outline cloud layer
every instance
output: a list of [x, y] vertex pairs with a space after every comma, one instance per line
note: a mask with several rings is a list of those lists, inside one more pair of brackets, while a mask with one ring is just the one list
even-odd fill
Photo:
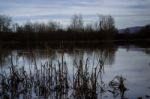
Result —
[[41, 21], [45, 22], [49, 20], [59, 21], [60, 22], [64, 24], [69, 24], [71, 16], [74, 14], [82, 14], [85, 20], [85, 22], [90, 22], [95, 21], [96, 17], [97, 14], [112, 15], [115, 19], [117, 28], [122, 28], [126, 27], [143, 25], [150, 24], [150, 0], [56, 0], [7, 0], [0, 0], [0, 14], [4, 14], [12, 16], [15, 21], [21, 23], [25, 21]]

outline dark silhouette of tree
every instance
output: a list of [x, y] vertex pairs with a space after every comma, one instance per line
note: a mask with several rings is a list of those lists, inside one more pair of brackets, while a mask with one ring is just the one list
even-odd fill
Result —
[[103, 39], [114, 39], [115, 33], [118, 31], [116, 31], [114, 19], [110, 16], [98, 15], [98, 19], [97, 22], [96, 22], [94, 27], [96, 32], [99, 32], [99, 36]]
[[16, 30], [17, 33], [23, 33], [24, 32], [23, 25], [22, 27], [21, 25], [17, 27]]
[[11, 25], [12, 21], [11, 17], [4, 15], [0, 15], [0, 32], [10, 32], [11, 30]]
[[73, 15], [71, 21], [71, 25], [70, 23], [69, 29], [71, 29], [73, 31], [82, 32], [84, 28], [84, 25], [82, 15]]
[[110, 32], [108, 33], [113, 32], [115, 31], [115, 24], [114, 19], [110, 16], [98, 15], [98, 17], [97, 26], [96, 26], [98, 30], [99, 31], [101, 31]]
[[133, 34], [131, 33], [129, 33], [129, 29], [125, 29], [124, 33], [119, 34], [116, 28], [115, 27], [115, 21], [112, 16], [106, 15], [98, 15], [98, 18], [95, 23], [85, 24], [84, 23], [82, 15], [78, 14], [80, 15], [73, 15], [71, 19], [71, 22], [68, 27], [64, 27], [59, 23], [54, 21], [50, 21], [46, 23], [42, 23], [34, 22], [36, 23], [30, 22], [26, 22], [26, 23], [22, 25], [16, 24], [18, 23], [13, 23], [11, 17], [4, 15], [0, 15], [0, 41], [13, 41], [24, 42], [28, 41], [28, 43], [32, 42], [36, 42], [55, 41], [90, 41], [113, 40], [123, 40], [142, 39], [149, 39], [150, 37], [150, 33], [149, 35], [150, 29], [150, 25], [148, 25], [142, 28], [141, 31]]
[[148, 38], [150, 37], [150, 24], [145, 26], [139, 31], [139, 34], [138, 32], [139, 37]]
[[24, 26], [24, 32], [29, 33], [33, 32], [32, 23], [31, 22], [27, 22]]
[[84, 27], [85, 32], [93, 32], [94, 31], [93, 26], [92, 24], [86, 24], [85, 29]]
[[61, 27], [61, 25], [59, 23], [50, 21], [49, 23], [48, 21], [47, 28], [47, 32], [54, 32], [60, 29]]
[[19, 26], [18, 23], [13, 23], [12, 26], [12, 32], [16, 33]]

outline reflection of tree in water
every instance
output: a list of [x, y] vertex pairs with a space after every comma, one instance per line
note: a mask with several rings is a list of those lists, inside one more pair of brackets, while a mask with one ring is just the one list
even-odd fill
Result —
[[55, 55], [56, 51], [54, 50], [48, 49], [42, 50], [38, 50], [32, 49], [34, 50], [23, 50], [17, 53], [20, 54], [18, 55], [25, 57], [27, 59], [31, 59], [36, 58], [36, 60], [44, 59], [51, 58], [53, 59], [57, 56]]
[[[114, 58], [115, 49], [111, 49], [107, 51], [104, 49], [97, 49], [95, 53], [95, 50], [75, 50], [68, 55], [72, 56], [72, 58], [70, 59], [74, 60], [72, 64], [68, 64], [70, 65], [68, 66], [73, 65], [72, 70], [68, 71], [68, 67], [67, 60], [64, 59], [64, 53], [68, 52], [65, 50], [49, 51], [51, 50], [43, 51], [32, 51], [29, 53], [20, 53], [26, 51], [17, 52], [15, 54], [12, 54], [15, 57], [15, 55], [17, 53], [16, 57], [24, 57], [31, 61], [32, 60], [34, 61], [35, 57], [38, 57], [38, 59], [47, 58], [52, 62], [52, 57], [57, 57], [61, 58], [58, 60], [57, 64], [50, 64], [46, 62], [42, 64], [40, 64], [40, 68], [36, 68], [36, 60], [35, 62], [33, 70], [29, 69], [30, 73], [28, 73], [24, 68], [26, 67], [19, 68], [12, 65], [10, 69], [10, 76], [5, 77], [5, 75], [0, 75], [2, 83], [5, 83], [1, 86], [4, 86], [2, 90], [2, 92], [6, 94], [1, 96], [5, 98], [5, 95], [10, 98], [9, 93], [13, 94], [13, 97], [17, 97], [22, 94], [26, 97], [31, 96], [29, 97], [34, 97], [31, 93], [33, 91], [37, 98], [38, 97], [43, 97], [47, 98], [49, 97], [53, 97], [53, 99], [59, 99], [57, 98], [64, 99], [60, 97], [62, 97], [66, 98], [79, 99], [94, 99], [103, 98], [104, 94], [108, 92], [107, 89], [108, 85], [107, 83], [103, 81], [103, 74], [105, 62], [107, 62], [107, 58]], [[114, 91], [118, 92], [118, 90], [122, 91], [122, 89], [120, 89], [120, 86], [124, 86], [121, 78], [119, 81], [117, 89]], [[90, 59], [94, 60], [88, 56], [95, 56], [95, 60], [99, 60], [94, 65], [90, 63]], [[5, 85], [9, 86], [11, 88], [7, 89], [5, 89]], [[11, 84], [10, 84], [6, 81], [10, 79]], [[17, 59], [17, 58], [13, 58], [11, 56], [11, 59]], [[41, 60], [38, 61], [41, 62]], [[42, 54], [44, 55], [39, 55]], [[35, 56], [38, 55], [40, 56]], [[112, 91], [114, 90], [109, 90]], [[125, 94], [120, 94], [123, 95]]]
[[91, 59], [91, 63], [93, 63], [93, 65], [100, 60], [104, 62], [106, 64], [113, 64], [116, 48], [112, 48], [114, 47], [110, 48], [106, 48], [90, 49], [53, 49], [49, 48], [43, 49], [37, 49], [21, 50], [8, 50], [1, 48], [0, 51], [1, 55], [0, 53], [0, 61], [1, 65], [4, 65], [5, 63], [9, 63], [9, 56], [11, 56], [14, 58], [12, 59], [17, 59], [22, 58], [24, 62], [25, 61], [28, 62], [30, 64], [35, 63], [41, 60], [46, 60], [44, 61], [53, 60], [59, 60], [57, 59], [61, 58], [62, 53], [64, 53], [68, 54], [71, 58], [71, 60], [78, 60], [79, 63], [79, 60], [83, 60], [84, 62], [84, 64], [87, 58]]
[[[96, 63], [98, 67], [94, 68], [97, 70], [94, 72], [97, 72], [97, 79], [99, 79], [99, 93], [100, 91], [99, 97], [102, 99], [107, 91], [106, 84], [103, 80], [103, 75], [104, 69], [106, 64], [112, 65], [114, 61], [115, 55], [116, 48], [115, 50], [115, 48], [111, 48], [107, 47], [109, 48], [103, 48], [95, 50], [93, 54], [94, 54], [93, 65], [93, 67], [95, 63]], [[96, 60], [98, 61], [95, 61]]]
[[150, 55], [150, 48], [145, 48], [145, 50], [144, 50], [147, 55]]
[[6, 49], [0, 48], [0, 66], [4, 66], [5, 64], [9, 62], [9, 56], [11, 52], [10, 50]]
[[109, 48], [97, 49], [94, 54], [96, 60], [97, 59], [98, 59], [104, 62], [104, 64], [107, 64], [112, 65], [114, 61], [115, 57], [116, 48], [111, 48], [107, 47]]
[[71, 57], [73, 60], [76, 59], [81, 60], [79, 59], [83, 59], [85, 62], [87, 58], [89, 58], [93, 61], [91, 61], [94, 65], [94, 61], [95, 63], [98, 62], [100, 60], [104, 62], [104, 64], [108, 64], [112, 65], [114, 61], [115, 57], [115, 53], [117, 48], [113, 47], [108, 47], [106, 48], [89, 49], [75, 49], [71, 51], [67, 52]]
[[[70, 50], [69, 56], [70, 55], [72, 59], [74, 64], [73, 69], [73, 82], [75, 89], [73, 94], [77, 99], [80, 98], [89, 98], [94, 99], [98, 98], [98, 97], [102, 99], [103, 97], [103, 93], [104, 95], [107, 90], [106, 89], [105, 81], [104, 83], [103, 78], [104, 65], [107, 64], [113, 64], [114, 59], [115, 55], [116, 48], [101, 48], [92, 50], [86, 49], [75, 49], [71, 52]], [[92, 65], [91, 63], [92, 61]], [[98, 95], [100, 96], [97, 96]]]

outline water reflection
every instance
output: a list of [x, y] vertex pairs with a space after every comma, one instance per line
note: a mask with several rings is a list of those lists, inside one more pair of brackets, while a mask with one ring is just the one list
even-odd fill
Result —
[[[70, 57], [73, 61], [74, 59], [78, 59], [80, 60], [82, 58], [84, 60], [89, 57], [90, 58], [94, 61], [95, 60], [99, 61], [98, 60], [100, 59], [106, 63], [107, 64], [113, 64], [115, 55], [115, 52], [117, 48], [106, 48], [90, 49], [53, 49], [49, 48], [43, 49], [39, 50], [41, 49], [33, 49], [29, 50], [31, 49], [25, 50], [11, 50], [0, 48], [0, 60], [1, 66], [4, 66], [5, 63], [10, 63], [8, 62], [10, 57], [11, 56], [12, 56], [15, 62], [15, 58], [16, 59], [22, 58], [24, 61], [28, 61], [28, 63], [32, 63], [33, 61], [46, 60], [51, 60], [51, 59], [55, 60], [59, 60], [62, 56], [62, 54], [66, 55], [68, 55], [64, 57]], [[93, 63], [94, 65], [94, 62]]]
[[[109, 74], [107, 66], [114, 66], [115, 62], [118, 52], [118, 48], [114, 47], [105, 47], [107, 48], [87, 49], [53, 49], [49, 48], [38, 50], [40, 49], [16, 50], [8, 50], [1, 48], [0, 51], [1, 68], [6, 68], [1, 70], [0, 75], [0, 98], [9, 99], [17, 98], [30, 99], [38, 98], [51, 99], [64, 99], [68, 98], [73, 99], [92, 99], [119, 98], [126, 98], [127, 96], [128, 89], [131, 90], [126, 83], [125, 79], [129, 79], [124, 75], [120, 75], [119, 72], [113, 73], [116, 75], [112, 78], [105, 75]], [[120, 66], [120, 72], [123, 67]], [[106, 80], [107, 77], [110, 80]], [[113, 69], [114, 67], [110, 67]], [[114, 71], [116, 70], [111, 70]]]
[[6, 63], [7, 63], [9, 59], [8, 58], [8, 57], [11, 53], [12, 52], [8, 50], [4, 50], [4, 49], [0, 47], [0, 66], [4, 66], [5, 64]]

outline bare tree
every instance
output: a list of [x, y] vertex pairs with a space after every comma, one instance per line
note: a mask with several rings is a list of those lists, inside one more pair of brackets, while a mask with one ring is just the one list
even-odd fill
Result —
[[11, 24], [12, 20], [11, 17], [4, 15], [0, 15], [0, 32], [10, 32], [11, 30]]
[[27, 22], [24, 26], [24, 32], [28, 33], [33, 32], [32, 23], [31, 22]]
[[71, 20], [70, 29], [74, 31], [82, 31], [84, 28], [83, 20], [82, 15], [73, 15]]
[[107, 15], [109, 16], [98, 15], [98, 19], [97, 26], [96, 26], [98, 29], [100, 31], [113, 32], [115, 28], [115, 25], [114, 20], [111, 16]]
[[41, 24], [36, 22], [37, 23], [33, 23], [32, 25], [34, 33], [39, 33], [40, 32]]
[[61, 27], [59, 23], [51, 21], [47, 23], [47, 32], [54, 32], [58, 30], [59, 28], [60, 30], [60, 26]]
[[84, 28], [85, 32], [93, 32], [94, 31], [93, 26], [92, 24], [86, 24], [85, 29]]
[[13, 23], [12, 26], [12, 32], [15, 32], [16, 33], [19, 26], [18, 23]]

